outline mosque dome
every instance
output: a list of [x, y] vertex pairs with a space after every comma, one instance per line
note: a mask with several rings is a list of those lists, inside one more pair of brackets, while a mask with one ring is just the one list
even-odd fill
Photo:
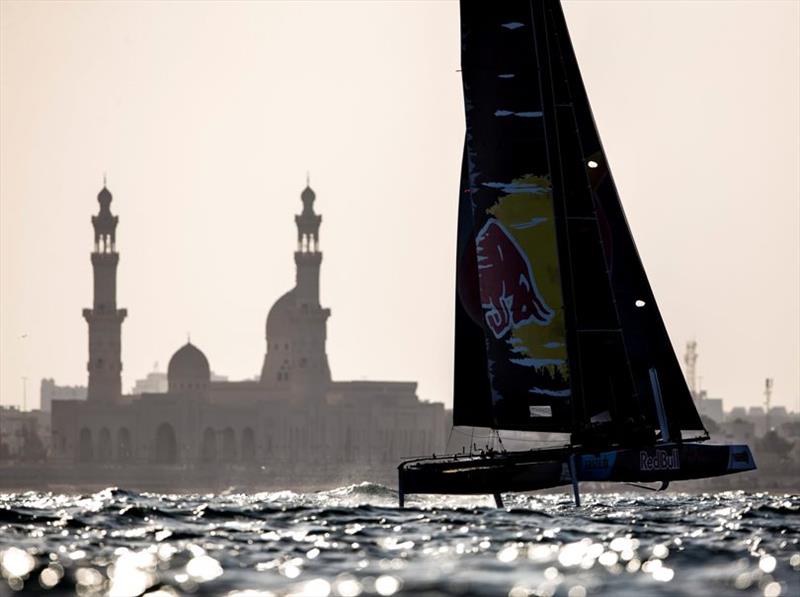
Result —
[[266, 325], [266, 332], [267, 340], [273, 339], [284, 338], [289, 335], [291, 323], [290, 324], [291, 314], [295, 307], [295, 289], [292, 289], [279, 298], [273, 305], [268, 314]]
[[203, 352], [189, 342], [174, 353], [169, 362], [167, 374], [170, 391], [191, 386], [186, 384], [207, 384], [210, 380], [210, 368], [208, 360]]

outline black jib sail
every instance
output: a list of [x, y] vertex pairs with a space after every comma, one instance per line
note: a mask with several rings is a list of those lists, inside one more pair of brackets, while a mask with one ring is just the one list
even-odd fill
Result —
[[599, 139], [559, 2], [548, 0], [515, 0], [496, 3], [461, 2], [462, 70], [467, 126], [467, 135], [461, 185], [457, 274], [454, 424], [514, 430], [576, 432], [605, 426], [615, 435], [638, 429], [653, 433], [656, 428], [678, 440], [680, 430], [704, 430], [684, 380], [631, 235]]

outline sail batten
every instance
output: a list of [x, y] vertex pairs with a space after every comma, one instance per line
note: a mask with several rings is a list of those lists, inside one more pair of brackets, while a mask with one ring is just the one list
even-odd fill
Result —
[[524, 431], [580, 432], [595, 427], [598, 421], [655, 430], [660, 422], [649, 389], [649, 371], [656, 370], [661, 381], [661, 398], [671, 434], [677, 438], [681, 428], [703, 428], [682, 376], [630, 232], [605, 158], [559, 3], [551, 0], [518, 0], [499, 3], [464, 2], [461, 6], [463, 83], [467, 126], [459, 204], [454, 403], [454, 424]]

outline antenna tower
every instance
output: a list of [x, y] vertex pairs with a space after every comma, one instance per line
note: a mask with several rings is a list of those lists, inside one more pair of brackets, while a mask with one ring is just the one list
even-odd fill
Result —
[[698, 391], [697, 385], [696, 364], [698, 356], [696, 351], [697, 347], [697, 342], [693, 340], [686, 343], [686, 351], [684, 356], [684, 360], [689, 387], [693, 397], [696, 398]]
[[772, 378], [765, 378], [765, 387], [764, 391], [765, 401], [765, 410], [766, 432], [769, 432], [771, 428], [770, 414], [771, 404], [771, 398], [774, 379]]

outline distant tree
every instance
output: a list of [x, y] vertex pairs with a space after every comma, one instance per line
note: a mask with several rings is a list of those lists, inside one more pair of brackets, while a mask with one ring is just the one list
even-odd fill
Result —
[[35, 462], [44, 461], [46, 455], [44, 446], [36, 430], [26, 427], [23, 430], [21, 457], [22, 461]]
[[800, 421], [789, 421], [791, 422], [786, 422], [781, 425], [781, 429], [784, 435], [788, 437], [800, 437]]
[[758, 445], [764, 452], [773, 454], [781, 458], [785, 458], [793, 446], [793, 443], [783, 438], [774, 430], [770, 430], [759, 440]]

